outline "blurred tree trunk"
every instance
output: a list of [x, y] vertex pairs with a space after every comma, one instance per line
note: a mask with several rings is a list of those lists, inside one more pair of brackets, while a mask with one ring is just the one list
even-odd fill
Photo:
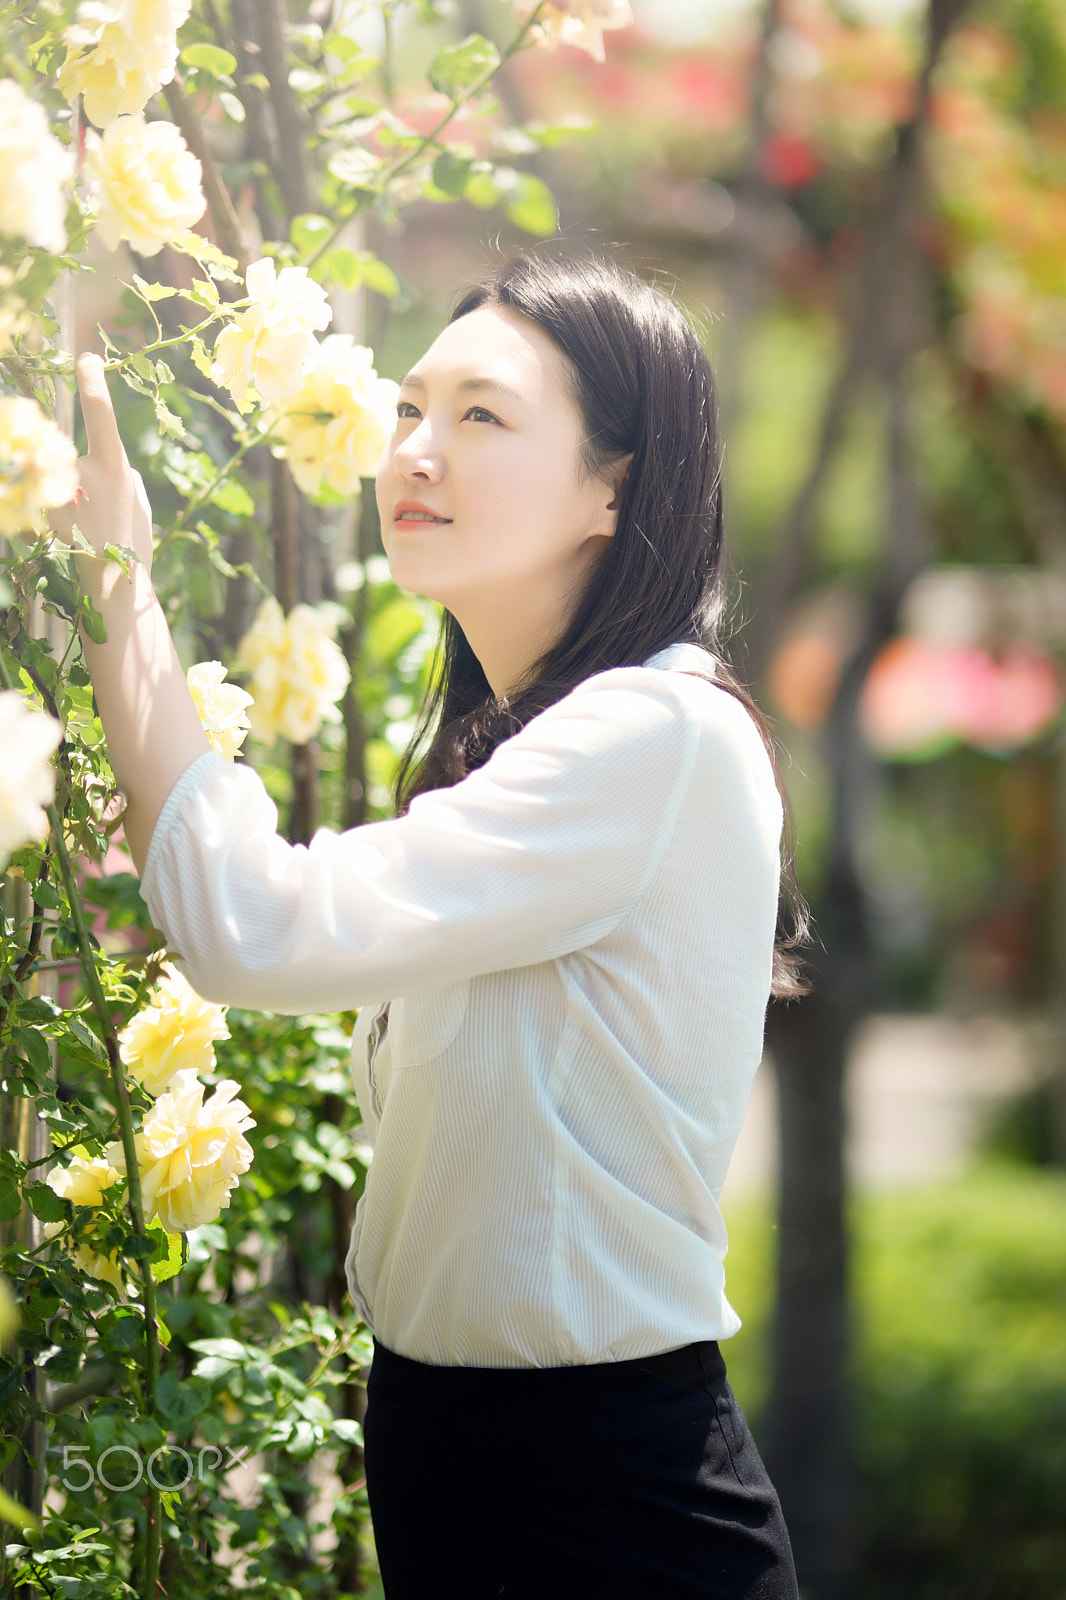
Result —
[[886, 545], [880, 578], [868, 605], [863, 639], [846, 669], [826, 732], [826, 760], [831, 788], [830, 859], [813, 907], [818, 945], [809, 963], [814, 992], [794, 1005], [771, 1007], [766, 1036], [777, 1067], [781, 1160], [777, 1296], [772, 1341], [772, 1376], [764, 1430], [764, 1451], [789, 1523], [802, 1591], [813, 1600], [843, 1600], [852, 1593], [857, 1549], [849, 1390], [850, 1314], [845, 1154], [845, 1076], [856, 1029], [875, 999], [876, 969], [858, 852], [862, 824], [876, 780], [876, 766], [864, 748], [857, 715], [859, 693], [870, 664], [895, 629], [901, 597], [927, 557], [928, 533], [912, 470], [907, 411], [911, 357], [929, 340], [930, 283], [919, 238], [926, 200], [921, 153], [931, 77], [945, 40], [965, 8], [966, 0], [933, 0], [914, 116], [900, 131], [895, 160], [888, 170], [837, 378], [831, 386], [812, 463], [786, 523], [754, 642], [756, 665], [763, 668], [786, 602], [800, 584], [808, 562], [822, 487], [844, 433], [847, 413], [860, 381], [875, 382], [885, 415]]

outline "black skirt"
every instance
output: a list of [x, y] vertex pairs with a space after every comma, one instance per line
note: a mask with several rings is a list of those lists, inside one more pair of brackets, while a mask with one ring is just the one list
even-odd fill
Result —
[[367, 1488], [386, 1600], [673, 1600], [797, 1600], [796, 1576], [779, 1502], [728, 1382], [717, 1343], [705, 1342], [649, 1358], [588, 1366], [506, 1369], [430, 1366], [375, 1346], [364, 1429]]

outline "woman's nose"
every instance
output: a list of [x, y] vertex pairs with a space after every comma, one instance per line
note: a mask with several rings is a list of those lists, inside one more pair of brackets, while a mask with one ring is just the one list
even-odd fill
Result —
[[422, 419], [395, 448], [394, 459], [397, 469], [408, 478], [431, 482], [439, 481], [443, 474], [443, 459], [439, 446], [435, 441], [427, 419]]

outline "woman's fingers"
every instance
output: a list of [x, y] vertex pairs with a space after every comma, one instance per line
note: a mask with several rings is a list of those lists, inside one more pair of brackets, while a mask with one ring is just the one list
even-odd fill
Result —
[[90, 455], [106, 468], [122, 468], [127, 462], [107, 384], [103, 360], [97, 354], [83, 353], [76, 361], [76, 372]]

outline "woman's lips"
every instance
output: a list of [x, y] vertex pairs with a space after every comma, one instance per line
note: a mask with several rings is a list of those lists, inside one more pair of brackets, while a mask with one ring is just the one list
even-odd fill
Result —
[[425, 504], [418, 502], [401, 501], [395, 505], [393, 516], [394, 524], [409, 526], [422, 524], [431, 525], [441, 525], [449, 523], [452, 519], [444, 516]]

